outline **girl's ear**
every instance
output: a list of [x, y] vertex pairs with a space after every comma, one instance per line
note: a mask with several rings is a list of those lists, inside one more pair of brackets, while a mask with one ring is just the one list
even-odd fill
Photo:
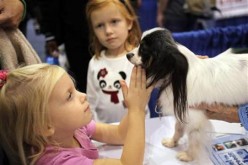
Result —
[[43, 135], [47, 137], [52, 136], [53, 135], [55, 131], [54, 127], [50, 126], [48, 126], [48, 128], [42, 132]]
[[131, 22], [128, 22], [128, 30], [131, 30], [133, 25], [133, 21], [129, 21]]

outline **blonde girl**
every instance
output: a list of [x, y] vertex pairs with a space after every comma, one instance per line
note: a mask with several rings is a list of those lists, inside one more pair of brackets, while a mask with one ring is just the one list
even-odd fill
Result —
[[[128, 165], [132, 164], [141, 165], [143, 160], [145, 139], [145, 107], [152, 89], [146, 89], [146, 79], [144, 70], [139, 67], [134, 67], [131, 78], [130, 84], [128, 89], [125, 81], [121, 81], [122, 90], [124, 95], [125, 103], [128, 109], [128, 112], [119, 125], [112, 125], [97, 123], [92, 120], [92, 114], [85, 94], [77, 91], [73, 81], [62, 67], [45, 64], [33, 64], [35, 65], [26, 66], [12, 71], [8, 73], [4, 71], [0, 73], [0, 138], [1, 144], [9, 159], [11, 165], [73, 165], [121, 165], [123, 164]], [[120, 159], [100, 159], [97, 149], [91, 141], [93, 139], [104, 143], [117, 144], [124, 144], [123, 151]]]

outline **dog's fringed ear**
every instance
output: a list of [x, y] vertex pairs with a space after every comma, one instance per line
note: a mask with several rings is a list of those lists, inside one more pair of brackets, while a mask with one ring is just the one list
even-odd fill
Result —
[[171, 78], [173, 92], [174, 102], [174, 109], [176, 117], [182, 122], [184, 122], [185, 114], [186, 116], [187, 102], [187, 82], [188, 64], [187, 60], [178, 50], [178, 54], [173, 57], [176, 58], [175, 68]]
[[161, 88], [161, 90], [165, 90], [171, 83], [174, 97], [174, 104], [175, 114], [178, 119], [183, 122], [185, 117], [187, 102], [187, 96], [186, 81], [188, 69], [188, 64], [187, 60], [183, 54], [179, 50], [169, 31], [165, 29], [166, 30], [159, 30], [151, 33], [143, 38], [140, 47], [140, 53], [142, 57], [142, 61], [146, 69], [147, 77], [150, 81], [148, 85], [155, 84], [159, 81], [163, 81]]

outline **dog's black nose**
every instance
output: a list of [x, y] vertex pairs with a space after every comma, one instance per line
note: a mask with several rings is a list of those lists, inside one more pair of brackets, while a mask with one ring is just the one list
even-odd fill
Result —
[[134, 53], [127, 53], [126, 56], [129, 61], [134, 55]]

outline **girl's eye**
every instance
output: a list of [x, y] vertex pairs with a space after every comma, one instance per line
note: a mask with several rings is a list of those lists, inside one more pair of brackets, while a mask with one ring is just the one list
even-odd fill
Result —
[[67, 100], [71, 100], [72, 96], [72, 92], [69, 92], [69, 96], [68, 94]]
[[119, 22], [119, 20], [116, 19], [111, 21], [113, 22], [111, 23], [115, 24]]
[[96, 28], [100, 28], [103, 27], [103, 24], [98, 24], [97, 23]]

